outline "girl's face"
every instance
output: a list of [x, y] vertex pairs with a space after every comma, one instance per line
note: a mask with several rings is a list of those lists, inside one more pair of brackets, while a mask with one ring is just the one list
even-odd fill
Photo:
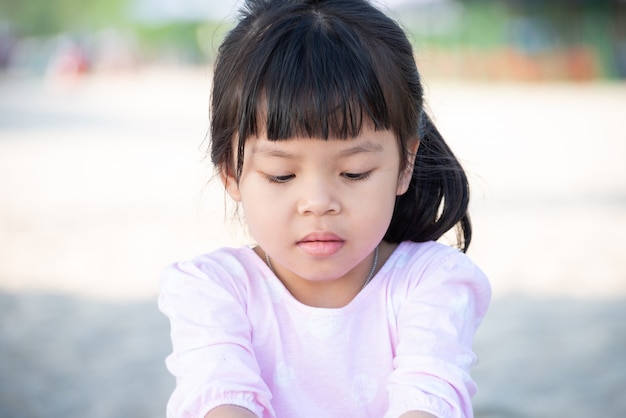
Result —
[[412, 171], [412, 162], [407, 170], [400, 171], [400, 153], [396, 139], [392, 131], [376, 131], [365, 126], [357, 138], [345, 140], [324, 140], [301, 138], [279, 141], [270, 141], [264, 136], [248, 139], [245, 145], [243, 167], [239, 181], [226, 174], [223, 179], [228, 192], [234, 200], [241, 202], [250, 232], [260, 247], [260, 254], [267, 253], [271, 257], [273, 270], [297, 299], [299, 291], [326, 291], [339, 285], [359, 288], [367, 276], [372, 265], [373, 251], [385, 235], [393, 213], [396, 196], [407, 191]]

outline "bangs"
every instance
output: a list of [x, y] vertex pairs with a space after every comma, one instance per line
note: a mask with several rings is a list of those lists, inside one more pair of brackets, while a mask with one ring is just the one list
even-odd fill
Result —
[[376, 130], [390, 129], [390, 114], [374, 61], [356, 34], [346, 28], [343, 22], [312, 13], [302, 17], [287, 18], [269, 27], [264, 35], [265, 45], [257, 50], [248, 62], [248, 67], [243, 82], [240, 99], [239, 139], [243, 139], [263, 133], [271, 140], [282, 140], [297, 137], [345, 139], [358, 136], [364, 123]]

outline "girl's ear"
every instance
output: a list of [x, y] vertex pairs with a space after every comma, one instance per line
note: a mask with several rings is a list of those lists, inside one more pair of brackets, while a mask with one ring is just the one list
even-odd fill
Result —
[[396, 194], [399, 196], [403, 194], [407, 191], [413, 175], [414, 167], [417, 151], [419, 147], [420, 143], [419, 139], [416, 139], [409, 142], [407, 164], [405, 169], [401, 172], [399, 176], [397, 190]]
[[237, 179], [233, 176], [229, 167], [224, 166], [220, 168], [220, 178], [226, 190], [230, 196], [234, 201], [241, 202], [241, 196], [238, 184]]

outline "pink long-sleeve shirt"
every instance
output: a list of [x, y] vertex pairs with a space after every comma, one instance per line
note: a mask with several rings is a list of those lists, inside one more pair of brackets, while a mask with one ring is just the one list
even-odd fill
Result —
[[173, 265], [164, 272], [159, 307], [170, 318], [173, 352], [165, 361], [178, 383], [168, 403], [167, 418], [202, 418], [210, 409], [226, 404], [242, 406], [262, 417], [290, 418], [295, 417], [397, 417], [409, 410], [422, 410], [440, 417], [473, 417], [471, 399], [477, 388], [469, 373], [476, 359], [471, 347], [474, 334], [486, 312], [491, 294], [487, 278], [466, 256], [453, 248], [432, 242], [422, 243], [402, 242], [368, 285], [345, 307], [333, 309], [311, 307], [298, 302], [251, 248], [225, 248], [189, 261]]

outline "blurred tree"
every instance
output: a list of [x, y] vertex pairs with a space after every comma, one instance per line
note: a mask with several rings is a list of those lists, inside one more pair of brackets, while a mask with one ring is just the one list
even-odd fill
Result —
[[[122, 34], [136, 46], [141, 59], [148, 61], [164, 61], [187, 63], [200, 63], [210, 61], [215, 53], [215, 48], [229, 28], [229, 24], [207, 20], [200, 17], [182, 19], [174, 15], [170, 16], [166, 15], [160, 19], [152, 21], [144, 19], [134, 13], [137, 0], [0, 0], [0, 26], [8, 27], [12, 36], [19, 39], [32, 37], [41, 40], [53, 38], [61, 34], [69, 34], [88, 46], [94, 41], [93, 35], [105, 29], [112, 29]], [[48, 59], [39, 57], [39, 61]], [[38, 63], [37, 68], [45, 64]], [[47, 55], [49, 51], [39, 54]]]
[[[415, 34], [418, 47], [428, 47], [473, 54], [478, 67], [493, 67], [498, 65], [492, 63], [486, 58], [493, 58], [502, 62], [520, 60], [519, 65], [505, 64], [510, 67], [529, 65], [530, 73], [544, 73], [539, 78], [549, 73], [551, 77], [562, 76], [566, 78], [587, 79], [596, 77], [626, 78], [626, 0], [431, 0], [416, 2], [407, 1], [401, 6], [402, 17]], [[464, 67], [470, 59], [463, 58]], [[451, 64], [460, 68], [460, 64]], [[530, 71], [533, 66], [538, 68]]]
[[126, 11], [130, 0], [29, 0], [25, 1], [7, 0], [0, 0], [0, 21], [7, 21], [20, 36], [39, 36], [52, 35], [69, 31], [78, 31], [122, 25], [126, 23]]

